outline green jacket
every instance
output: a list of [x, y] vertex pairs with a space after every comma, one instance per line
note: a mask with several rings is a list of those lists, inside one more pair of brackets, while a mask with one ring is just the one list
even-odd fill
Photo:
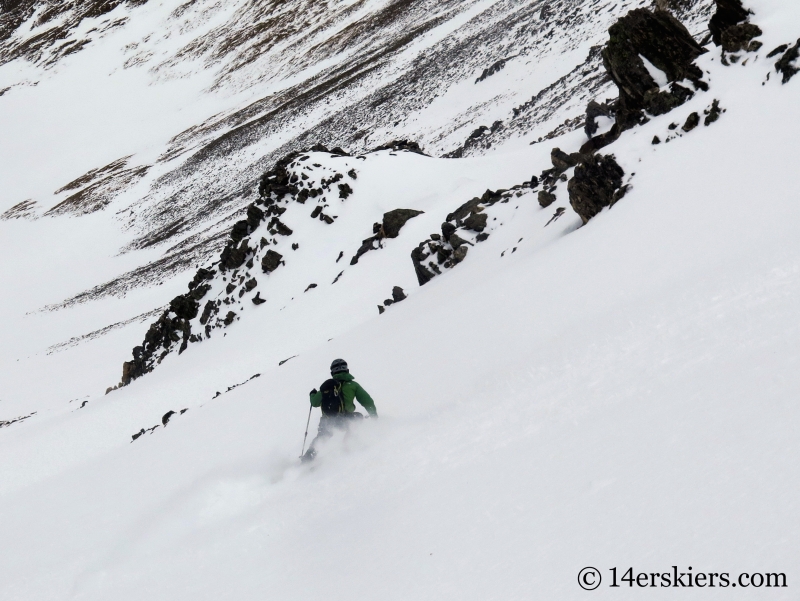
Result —
[[[370, 396], [354, 379], [350, 373], [345, 372], [332, 375], [333, 379], [342, 382], [342, 393], [344, 398], [345, 410], [348, 413], [354, 413], [356, 408], [354, 403], [354, 399], [358, 401], [367, 411], [372, 416], [377, 416], [375, 405], [373, 400]], [[310, 394], [310, 402], [313, 407], [320, 407], [322, 400], [322, 393], [318, 391]]]

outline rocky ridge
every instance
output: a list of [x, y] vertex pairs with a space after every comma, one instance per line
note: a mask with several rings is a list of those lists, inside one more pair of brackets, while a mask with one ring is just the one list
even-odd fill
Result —
[[[599, 45], [554, 80], [539, 84], [530, 99], [514, 104], [506, 117], [495, 119], [496, 105], [508, 105], [508, 92], [487, 92], [499, 77], [527, 62], [573, 51], [595, 28], [598, 15], [605, 19], [616, 3], [604, 0], [556, 0], [545, 5], [501, 2], [477, 12], [471, 19], [417, 55], [413, 42], [474, 7], [472, 2], [393, 3], [355, 18], [351, 7], [322, 7], [312, 2], [262, 0], [239, 7], [210, 31], [196, 26], [216, 16], [220, 7], [202, 1], [183, 4], [168, 15], [159, 32], [125, 47], [125, 69], [147, 68], [158, 78], [184, 77], [184, 61], [197, 61], [218, 70], [215, 86], [234, 90], [296, 76], [303, 81], [258, 98], [247, 106], [226, 110], [175, 136], [156, 163], [131, 162], [123, 169], [108, 174], [59, 200], [58, 210], [47, 205], [46, 199], [30, 199], [42, 214], [77, 215], [114, 207], [120, 192], [140, 185], [143, 196], [131, 205], [117, 208], [117, 219], [135, 236], [124, 252], [163, 246], [163, 256], [47, 309], [57, 309], [160, 282], [219, 253], [232, 222], [243, 217], [261, 174], [279, 159], [323, 139], [356, 152], [365, 152], [408, 131], [435, 155], [467, 156], [481, 153], [516, 135], [544, 141], [583, 125], [582, 111], [589, 99], [604, 95], [611, 85], [600, 65]], [[93, 4], [61, 3], [42, 13], [34, 0], [7, 3], [2, 14], [4, 60], [22, 56], [40, 66], [46, 50], [62, 40], [80, 51], [101, 38], [105, 12], [134, 20], [143, 3], [104, 3], [99, 18]], [[458, 81], [469, 81], [476, 93], [475, 105], [427, 131], [419, 131], [412, 119]], [[165, 57], [154, 50], [172, 28], [189, 36], [184, 46]], [[694, 24], [707, 12], [711, 0], [680, 1], [675, 8]], [[101, 19], [88, 38], [80, 37], [78, 29], [61, 18], [72, 10], [76, 19]], [[333, 66], [304, 81], [303, 69], [323, 59]], [[58, 23], [66, 28], [36, 38], [40, 29], [25, 29], [38, 19], [44, 19], [42, 29]], [[332, 38], [327, 32], [333, 22], [356, 19]], [[301, 132], [296, 129], [298, 114], [315, 116]], [[282, 43], [297, 52], [279, 52]], [[265, 141], [285, 140], [277, 147]], [[216, 175], [226, 172], [223, 182]]]

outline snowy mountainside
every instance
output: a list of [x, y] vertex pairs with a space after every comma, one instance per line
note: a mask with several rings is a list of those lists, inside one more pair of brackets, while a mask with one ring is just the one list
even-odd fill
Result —
[[[800, 251], [794, 149], [798, 135], [800, 8], [775, 0], [752, 0], [722, 28], [721, 47], [706, 39], [712, 3], [670, 2], [689, 34], [661, 13], [628, 13], [636, 5], [575, 4], [587, 30], [569, 40], [569, 10], [550, 13], [537, 3], [440, 3], [419, 18], [422, 3], [344, 2], [306, 6], [311, 24], [340, 9], [342, 32], [357, 15], [373, 15], [370, 27], [337, 35], [287, 29], [287, 35], [382, 44], [379, 32], [401, 32], [409, 14], [421, 29], [429, 16], [457, 36], [489, 25], [485, 15], [531, 14], [554, 31], [526, 30], [534, 47], [551, 42], [551, 56], [527, 67], [537, 91], [562, 78], [566, 92], [541, 95], [542, 124], [492, 127], [491, 110], [520, 106], [532, 98], [516, 58], [494, 68], [480, 46], [468, 79], [441, 82], [454, 105], [429, 105], [420, 129], [370, 129], [382, 116], [349, 116], [371, 132], [369, 142], [324, 135], [314, 110], [271, 117], [286, 129], [241, 148], [236, 126], [222, 125], [243, 103], [225, 84], [262, 72], [245, 58], [263, 39], [222, 51], [225, 24], [242, 23], [249, 5], [155, 5], [116, 5], [130, 20], [46, 67], [32, 54], [26, 67], [45, 76], [30, 88], [47, 106], [57, 78], [82, 64], [109, 68], [92, 50], [170, 15], [209, 8], [205, 32], [189, 31], [205, 63], [197, 75], [146, 86], [148, 95], [175, 83], [194, 101], [135, 135], [138, 148], [115, 147], [117, 132], [63, 162], [93, 161], [71, 174], [56, 160], [36, 179], [10, 173], [26, 159], [3, 146], [9, 191], [30, 189], [0, 223], [3, 336], [0, 358], [0, 506], [2, 597], [13, 599], [302, 599], [442, 599], [617, 598], [629, 593], [607, 587], [610, 567], [642, 571], [785, 572], [790, 586], [757, 592], [705, 587], [704, 598], [792, 598], [800, 557], [797, 506]], [[345, 357], [381, 415], [323, 446], [314, 467], [298, 465], [311, 388], [321, 384], [334, 357]], [[479, 131], [468, 145], [462, 131], [440, 146], [434, 141], [474, 99], [467, 91], [492, 81], [514, 101], [488, 101], [463, 130]], [[604, 585], [592, 594], [579, 588], [576, 577], [585, 565], [601, 569]], [[453, 39], [419, 36], [420, 55]], [[192, 121], [206, 125], [187, 132], [185, 153], [173, 135]], [[241, 131], [262, 131], [256, 106]], [[690, 63], [702, 72], [702, 83], [680, 78]], [[596, 132], [581, 127], [589, 99]], [[633, 593], [668, 598], [676, 591], [657, 588]], [[664, 25], [672, 33], [654, 46], [652, 31]], [[163, 39], [157, 49], [188, 57]], [[1, 104], [26, 90], [21, 85], [0, 97]], [[13, 61], [0, 67], [3, 78], [23, 63]], [[78, 144], [52, 134], [53, 147]], [[236, 198], [206, 202], [222, 189]], [[690, 48], [688, 63], [673, 50]]]
[[[5, 64], [0, 70], [3, 110], [9, 131], [26, 130], [12, 139], [28, 141], [3, 150], [8, 157], [1, 209], [38, 207], [32, 214], [80, 214], [104, 208], [127, 233], [124, 251], [158, 247], [162, 255], [87, 291], [89, 299], [107, 294], [122, 295], [127, 289], [167, 278], [221, 249], [221, 236], [249, 203], [260, 174], [289, 151], [305, 149], [320, 141], [358, 153], [402, 137], [416, 140], [430, 154], [479, 152], [512, 138], [525, 143], [579, 126], [587, 101], [613, 94], [594, 48], [603, 43], [606, 29], [624, 10], [645, 4], [564, 0], [557, 2], [338, 2], [315, 8], [307, 3], [245, 3], [125, 4], [103, 3], [102, 10], [86, 11], [83, 4], [63, 4], [58, 14], [22, 2], [4, 16]], [[34, 187], [16, 166], [21, 159], [51, 161], [55, 167]], [[79, 51], [50, 63], [33, 50], [54, 36]], [[686, 22], [702, 37], [712, 2], [687, 3]], [[30, 133], [40, 128], [63, 130], [56, 144]], [[32, 105], [58, 117], [51, 126], [31, 111]], [[72, 106], [40, 104], [42, 97], [71, 99]], [[121, 107], [116, 119], [102, 110], [109, 105]], [[72, 180], [83, 183], [82, 188], [64, 186]]]

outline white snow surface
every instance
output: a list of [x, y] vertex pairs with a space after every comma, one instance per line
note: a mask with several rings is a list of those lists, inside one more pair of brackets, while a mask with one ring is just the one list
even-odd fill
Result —
[[[291, 205], [281, 219], [296, 232], [276, 245], [287, 265], [257, 279], [265, 304], [255, 308], [245, 297], [238, 323], [166, 359], [151, 373], [105, 396], [156, 314], [87, 340], [59, 344], [163, 306], [187, 289], [188, 271], [159, 284], [53, 311], [40, 310], [160, 256], [158, 248], [119, 254], [129, 237], [109, 210], [81, 217], [0, 220], [2, 339], [0, 358], [0, 421], [33, 415], [0, 429], [0, 598], [12, 600], [344, 599], [425, 600], [676, 598], [674, 589], [609, 589], [610, 567], [639, 572], [771, 572], [787, 574], [788, 588], [680, 590], [687, 599], [795, 599], [800, 567], [800, 407], [800, 256], [797, 141], [800, 137], [800, 75], [782, 86], [766, 53], [800, 36], [800, 6], [778, 0], [751, 0], [764, 46], [746, 62], [722, 67], [718, 48], [697, 59], [711, 87], [679, 108], [629, 132], [603, 152], [614, 153], [632, 187], [624, 199], [582, 227], [560, 183], [555, 204], [542, 210], [530, 189], [488, 209], [490, 238], [470, 249], [466, 261], [419, 287], [409, 255], [457, 206], [488, 189], [509, 188], [548, 168], [553, 146], [572, 153], [586, 140], [582, 130], [535, 145], [515, 139], [479, 157], [450, 160], [388, 150], [345, 159], [313, 152], [307, 164], [359, 172], [348, 200], [329, 199], [333, 225], [308, 218], [312, 205]], [[48, 107], [97, 112], [97, 131], [86, 132], [87, 149], [98, 132], [121, 125], [111, 138], [125, 141], [138, 127], [100, 109], [70, 104], [67, 79], [55, 79], [51, 91], [36, 87], [44, 118], [42, 131], [10, 130], [12, 139], [32, 135], [41, 141], [44, 159], [22, 154], [9, 187], [49, 190], [69, 179], [66, 172], [103, 164], [128, 152], [111, 144], [68, 167], [45, 160], [76, 142], [46, 129], [62, 122]], [[311, 467], [298, 464], [311, 388], [319, 386], [336, 357], [346, 358], [355, 377], [375, 399], [379, 417], [329, 441]], [[396, 207], [423, 210], [399, 234], [349, 267], [349, 259], [383, 213]], [[725, 110], [717, 122], [685, 134], [667, 127], [709, 107], [715, 98]], [[194, 76], [172, 82], [171, 107], [209, 83]], [[586, 565], [601, 569], [605, 583], [591, 594], [578, 587], [577, 575]], [[185, 122], [150, 128], [170, 136], [208, 109], [190, 104]], [[397, 284], [410, 296], [379, 315], [376, 308]], [[188, 411], [132, 442], [131, 435], [186, 407]], [[80, 71], [88, 83], [106, 68], [97, 52], [96, 72]], [[157, 106], [144, 105], [141, 120], [159, 119]], [[545, 228], [557, 206], [567, 213]], [[313, 411], [310, 439], [320, 412]]]

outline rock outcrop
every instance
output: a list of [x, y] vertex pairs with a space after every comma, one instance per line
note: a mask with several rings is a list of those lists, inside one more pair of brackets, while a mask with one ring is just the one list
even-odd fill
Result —
[[716, 0], [716, 11], [709, 23], [709, 30], [711, 33], [714, 44], [718, 46], [722, 46], [722, 41], [723, 33], [729, 28], [744, 22], [748, 19], [749, 13], [743, 6], [741, 0]]
[[375, 250], [381, 247], [383, 239], [388, 238], [392, 239], [397, 237], [400, 231], [407, 221], [425, 212], [408, 209], [395, 209], [384, 214], [382, 222], [373, 224], [373, 236], [363, 240], [361, 245], [351, 260], [349, 265], [355, 265], [362, 256], [371, 250]]
[[618, 200], [622, 198], [627, 190], [627, 186], [623, 186], [624, 171], [617, 163], [613, 155], [601, 155], [597, 154], [588, 157], [575, 168], [575, 173], [568, 185], [570, 204], [585, 224], [606, 207], [613, 206]]
[[[287, 211], [287, 205], [293, 201], [303, 204], [311, 198], [318, 203], [314, 210], [319, 218], [330, 224], [335, 218], [321, 213], [328, 194], [337, 194], [342, 201], [353, 192], [350, 185], [335, 187], [346, 175], [337, 172], [314, 184], [303, 169], [303, 163], [309, 158], [308, 152], [326, 152], [336, 156], [346, 156], [345, 151], [338, 149], [328, 150], [320, 144], [306, 152], [293, 152], [284, 157], [262, 176], [259, 185], [259, 198], [246, 208], [244, 218], [234, 223], [218, 260], [209, 266], [198, 269], [188, 286], [188, 292], [173, 299], [157, 321], [151, 324], [141, 345], [134, 348], [132, 360], [123, 363], [122, 386], [151, 371], [172, 351], [183, 352], [189, 344], [209, 338], [213, 330], [230, 326], [241, 317], [233, 308], [244, 309], [243, 301], [246, 294], [256, 307], [266, 302], [260, 291], [253, 293], [258, 286], [257, 271], [259, 265], [263, 273], [269, 274], [285, 264], [283, 255], [268, 247], [277, 244], [277, 236], [291, 237], [295, 232], [279, 218]], [[402, 214], [391, 216], [390, 231], [398, 230], [410, 216]], [[215, 284], [217, 292], [214, 299], [205, 299]], [[349, 176], [355, 181], [355, 171], [351, 169]]]
[[724, 51], [731, 53], [742, 52], [754, 52], [761, 49], [762, 43], [753, 39], [760, 36], [764, 33], [758, 26], [751, 23], [744, 23], [732, 26], [723, 31], [721, 37], [721, 45]]
[[782, 74], [782, 80], [783, 84], [788, 83], [794, 75], [800, 72], [800, 46], [800, 38], [795, 45], [787, 49], [781, 58], [776, 63], [775, 67], [777, 72]]
[[[681, 105], [694, 95], [696, 90], [707, 90], [708, 86], [702, 79], [702, 70], [694, 64], [694, 60], [705, 52], [681, 23], [666, 10], [635, 9], [622, 18], [609, 29], [609, 40], [602, 52], [604, 67], [619, 90], [619, 98], [615, 107], [615, 124], [609, 132], [591, 139], [581, 149], [582, 154], [594, 152], [613, 142], [626, 130], [645, 121], [646, 113], [654, 116], [664, 114]], [[663, 90], [655, 80], [644, 60], [664, 74], [669, 85]], [[592, 112], [591, 119], [596, 118], [600, 106], [595, 103], [586, 110]], [[679, 82], [690, 81], [693, 89]], [[587, 133], [593, 128], [588, 126]]]
[[[762, 43], [753, 39], [762, 35], [761, 28], [749, 22], [750, 12], [742, 4], [741, 0], [716, 0], [716, 11], [709, 23], [709, 29], [714, 43], [722, 48], [723, 52], [733, 53], [742, 52], [754, 52], [761, 48]], [[727, 63], [723, 55], [723, 64]]]
[[[610, 40], [602, 52], [604, 67], [620, 90], [620, 95], [617, 110], [617, 123], [623, 130], [641, 122], [643, 110], [655, 115], [663, 114], [686, 101], [692, 95], [692, 91], [676, 83], [685, 80], [691, 81], [696, 87], [706, 89], [707, 85], [702, 80], [702, 70], [694, 64], [694, 60], [705, 52], [681, 23], [667, 11], [659, 10], [636, 9], [630, 12], [609, 29]], [[661, 91], [645, 65], [642, 56], [665, 75], [668, 81], [673, 83], [668, 91]]]
[[447, 216], [441, 227], [441, 233], [431, 234], [428, 239], [420, 243], [410, 254], [419, 285], [424, 285], [445, 269], [452, 268], [465, 260], [471, 246], [489, 239], [489, 222], [486, 210], [498, 202], [508, 203], [513, 194], [520, 194], [520, 190], [532, 187], [530, 181], [516, 186], [509, 190], [488, 190], [480, 197], [476, 197], [463, 204]]

